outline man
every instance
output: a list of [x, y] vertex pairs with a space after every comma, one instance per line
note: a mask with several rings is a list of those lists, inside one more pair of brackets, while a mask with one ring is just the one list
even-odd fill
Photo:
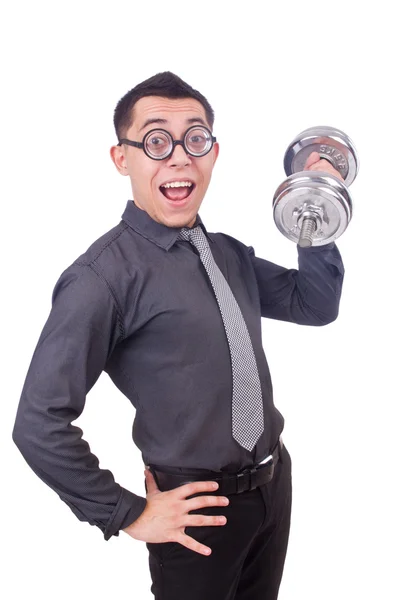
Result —
[[[298, 249], [299, 270], [283, 268], [255, 256], [254, 249], [225, 234], [208, 232], [198, 214], [220, 149], [213, 132], [214, 112], [205, 97], [172, 73], [160, 73], [133, 88], [118, 102], [113, 119], [119, 143], [111, 148], [111, 157], [119, 173], [130, 178], [134, 201], [129, 200], [120, 222], [97, 240], [62, 273], [53, 290], [52, 309], [36, 346], [19, 403], [12, 437], [29, 465], [59, 496], [81, 520], [97, 526], [107, 540], [123, 531], [147, 544], [154, 596], [163, 599], [268, 600], [277, 598], [288, 542], [291, 505], [291, 461], [280, 437], [285, 421], [273, 403], [271, 380], [261, 341], [261, 316], [321, 327], [337, 318], [344, 270], [335, 242], [321, 247]], [[86, 395], [104, 370], [136, 408], [133, 437], [145, 464], [146, 499], [118, 485], [110, 472], [101, 468], [73, 421], [82, 413]], [[305, 168], [325, 170], [339, 177], [331, 165], [313, 152]]]

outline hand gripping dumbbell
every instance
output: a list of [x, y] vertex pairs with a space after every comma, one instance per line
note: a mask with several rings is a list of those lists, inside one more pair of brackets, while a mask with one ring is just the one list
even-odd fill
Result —
[[[352, 142], [345, 133], [332, 127], [320, 126], [307, 129], [302, 132], [291, 142], [284, 156], [284, 168], [288, 177], [276, 190], [273, 200], [273, 216], [278, 229], [289, 239], [303, 247], [324, 245], [338, 238], [346, 229], [351, 219], [353, 206], [350, 193], [347, 188], [355, 179], [359, 166], [357, 154]], [[341, 175], [345, 182], [327, 172], [303, 170], [307, 159], [313, 151], [318, 152], [321, 158], [327, 159]]]

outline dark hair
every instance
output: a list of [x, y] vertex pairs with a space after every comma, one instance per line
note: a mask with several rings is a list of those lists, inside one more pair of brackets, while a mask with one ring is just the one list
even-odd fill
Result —
[[159, 73], [138, 84], [128, 92], [119, 100], [115, 109], [113, 121], [118, 141], [124, 137], [127, 131], [132, 124], [133, 118], [133, 109], [136, 102], [140, 99], [147, 96], [159, 96], [171, 99], [184, 98], [192, 98], [197, 100], [203, 105], [208, 123], [212, 132], [214, 120], [214, 112], [208, 101], [199, 91], [194, 89], [188, 84], [172, 72], [167, 71]]

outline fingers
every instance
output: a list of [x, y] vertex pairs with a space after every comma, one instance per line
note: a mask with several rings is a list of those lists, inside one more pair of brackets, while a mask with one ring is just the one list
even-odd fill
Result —
[[327, 160], [323, 159], [317, 163], [313, 164], [308, 170], [315, 171], [325, 172], [330, 174], [339, 179], [342, 181], [344, 181], [342, 176], [341, 175]]
[[147, 486], [147, 492], [155, 492], [148, 503], [149, 513], [151, 509], [153, 514], [162, 516], [166, 525], [161, 532], [158, 527], [153, 530], [153, 519], [147, 519], [146, 528], [139, 539], [158, 542], [169, 541], [176, 542], [195, 552], [206, 555], [211, 554], [211, 549], [193, 538], [185, 534], [185, 526], [221, 526], [227, 523], [225, 515], [189, 514], [189, 511], [215, 506], [225, 506], [229, 504], [229, 499], [219, 494], [195, 496], [187, 501], [186, 497], [205, 492], [213, 492], [220, 487], [216, 481], [194, 481], [165, 492], [161, 492], [158, 487], [153, 474], [149, 469], [145, 469], [145, 482]]
[[212, 552], [211, 548], [200, 543], [192, 537], [185, 534], [181, 534], [179, 538], [175, 541], [179, 543], [189, 549], [196, 552], [204, 555], [208, 555]]
[[[183, 528], [191, 526], [224, 526], [227, 522], [227, 518], [223, 515], [210, 516], [202, 515], [186, 515], [184, 519], [184, 524]], [[186, 533], [180, 533], [179, 537], [175, 541], [180, 544], [191, 550], [204, 555], [208, 555], [212, 553], [212, 549], [202, 544], [192, 537], [187, 535]]]
[[321, 158], [319, 152], [312, 152], [307, 159], [303, 170], [320, 171], [329, 173], [339, 179], [343, 182], [344, 180], [343, 178], [337, 169], [335, 169], [329, 161]]
[[[223, 515], [212, 516], [200, 515], [191, 515], [184, 518], [184, 527], [193, 526], [224, 526], [227, 522], [227, 518]], [[201, 554], [208, 555], [210, 554], [212, 550], [185, 533], [181, 533], [179, 537], [175, 541], [192, 550]]]
[[228, 498], [223, 496], [217, 495], [211, 496], [198, 496], [189, 499], [184, 502], [184, 506], [187, 513], [193, 510], [198, 510], [204, 507], [217, 506], [227, 506], [230, 502]]
[[304, 168], [304, 170], [309, 170], [309, 169], [312, 165], [320, 160], [320, 154], [317, 152], [312, 152], [307, 159]]
[[217, 482], [209, 481], [196, 481], [194, 482], [188, 483], [173, 489], [172, 491], [178, 499], [183, 499], [191, 495], [201, 492], [213, 492], [219, 488], [219, 484]]
[[212, 515], [210, 516], [206, 515], [198, 514], [196, 515], [186, 515], [183, 521], [184, 523], [184, 527], [193, 526], [221, 526], [227, 524], [227, 518], [223, 515]]

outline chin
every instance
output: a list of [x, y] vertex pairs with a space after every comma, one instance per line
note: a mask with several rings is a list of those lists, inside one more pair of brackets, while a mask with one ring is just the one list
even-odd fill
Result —
[[189, 227], [193, 226], [196, 218], [195, 216], [193, 217], [187, 219], [179, 218], [177, 218], [171, 219], [168, 225], [170, 227], [176, 228]]
[[197, 214], [199, 209], [190, 210], [185, 214], [181, 211], [179, 214], [169, 215], [162, 214], [162, 222], [167, 226], [176, 228], [181, 227], [189, 227], [193, 225], [196, 219]]

